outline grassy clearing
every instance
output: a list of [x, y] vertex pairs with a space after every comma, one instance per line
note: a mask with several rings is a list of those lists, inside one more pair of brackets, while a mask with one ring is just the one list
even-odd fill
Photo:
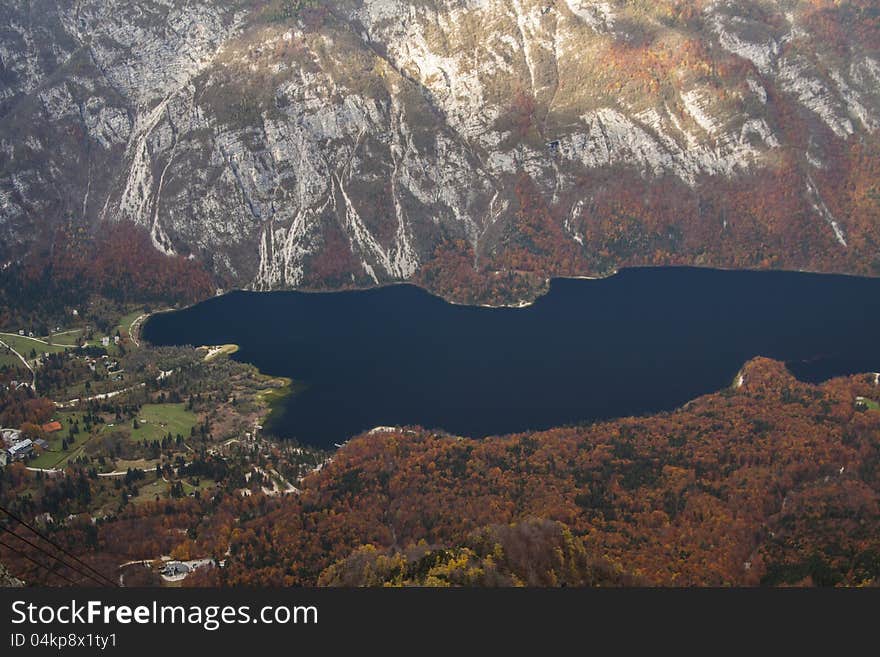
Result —
[[160, 462], [159, 460], [148, 460], [144, 459], [132, 460], [116, 459], [114, 466], [114, 470], [121, 471], [131, 469], [138, 469], [146, 471], [155, 471], [156, 467]]
[[69, 459], [81, 453], [84, 445], [88, 440], [77, 443], [65, 450], [60, 449], [60, 439], [56, 447], [50, 442], [51, 447], [49, 451], [45, 451], [37, 457], [32, 459], [28, 462], [28, 466], [37, 468], [48, 469], [59, 469], [64, 467]]
[[857, 410], [868, 411], [880, 411], [880, 403], [872, 399], [867, 398], [859, 396], [855, 400], [855, 406]]
[[260, 401], [266, 403], [270, 407], [284, 400], [292, 394], [299, 392], [305, 389], [305, 385], [295, 385], [292, 379], [280, 377], [266, 379], [266, 384], [272, 386], [258, 391], [255, 397]]
[[24, 365], [15, 353], [13, 353], [6, 348], [0, 345], [0, 367], [8, 367], [19, 368], [26, 371]]
[[144, 405], [137, 417], [139, 428], [131, 430], [131, 438], [138, 442], [160, 440], [169, 433], [175, 438], [180, 433], [186, 440], [190, 435], [191, 430], [199, 423], [196, 415], [185, 408], [185, 404], [154, 404]]
[[198, 486], [194, 486], [186, 480], [181, 480], [184, 492], [187, 495], [197, 491], [204, 492], [213, 489], [217, 483], [210, 479], [201, 479]]
[[[53, 418], [62, 424], [62, 430], [48, 434], [44, 438], [49, 444], [49, 449], [27, 464], [32, 467], [50, 469], [58, 467], [66, 463], [70, 457], [81, 452], [83, 447], [92, 437], [83, 431], [82, 417], [78, 414], [72, 413], [62, 413]], [[75, 441], [64, 451], [62, 442], [69, 437], [69, 430], [76, 420], [80, 421], [81, 432], [74, 437]]]
[[66, 451], [60, 450], [60, 437], [58, 441], [56, 450], [51, 440], [50, 442], [50, 451], [43, 452], [39, 457], [31, 460], [28, 464], [31, 467], [47, 469], [63, 469], [71, 459], [75, 459], [83, 455], [86, 446], [94, 437], [90, 435], [80, 436], [74, 444], [70, 445]]
[[130, 337], [129, 332], [132, 323], [139, 317], [144, 314], [143, 308], [140, 308], [129, 313], [121, 318], [117, 326], [113, 332], [114, 336], [117, 331], [124, 337]]
[[77, 346], [77, 341], [83, 334], [83, 329], [71, 329], [53, 334], [43, 339], [46, 341], [58, 346], [74, 347]]
[[30, 459], [26, 466], [31, 467], [45, 469], [50, 469], [54, 467], [54, 462], [60, 458], [59, 453], [49, 452], [44, 452], [37, 457]]
[[47, 344], [37, 339], [30, 338], [13, 334], [4, 333], [0, 333], [0, 340], [29, 360], [31, 359], [30, 353], [33, 351], [38, 355], [45, 353], [57, 353], [65, 351], [68, 347], [62, 345], [52, 344]]
[[69, 455], [68, 452], [45, 451], [39, 456], [28, 461], [27, 465], [30, 467], [44, 469], [54, 469], [62, 461], [66, 461]]
[[155, 501], [157, 496], [161, 499], [167, 497], [170, 489], [170, 484], [161, 479], [157, 480], [139, 488], [137, 496], [130, 499], [130, 502], [134, 504], [140, 504]]

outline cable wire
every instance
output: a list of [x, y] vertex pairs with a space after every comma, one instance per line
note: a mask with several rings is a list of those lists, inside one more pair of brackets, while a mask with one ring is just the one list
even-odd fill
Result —
[[75, 572], [79, 575], [93, 580], [97, 582], [102, 586], [106, 586], [103, 582], [89, 573], [78, 568], [65, 561], [57, 555], [54, 555], [41, 546], [16, 533], [7, 527], [0, 525], [0, 529], [17, 538], [37, 550], [41, 553], [53, 559], [63, 566]]
[[[118, 587], [119, 584], [66, 550], [54, 541], [44, 535], [36, 529], [0, 505], [0, 510], [8, 516], [25, 527], [64, 554], [94, 573], [112, 586]], [[88, 576], [96, 581], [94, 576]]]
[[80, 583], [75, 582], [63, 574], [37, 561], [24, 552], [17, 549], [0, 540], [0, 546], [6, 548], [31, 562], [39, 567], [44, 569], [50, 573], [55, 575], [63, 579], [74, 586], [80, 586]]

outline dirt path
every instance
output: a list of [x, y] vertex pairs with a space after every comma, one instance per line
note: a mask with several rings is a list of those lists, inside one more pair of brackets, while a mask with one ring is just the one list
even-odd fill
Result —
[[54, 402], [57, 408], [68, 408], [73, 407], [82, 402], [98, 401], [110, 399], [135, 390], [141, 388], [145, 387], [146, 383], [139, 383], [139, 384], [125, 388], [124, 389], [100, 394], [85, 398], [79, 398], [67, 401], [68, 402]]
[[145, 319], [149, 317], [150, 313], [144, 313], [133, 320], [128, 329], [129, 339], [133, 342], [136, 347], [140, 347], [140, 343], [138, 337], [139, 328]]
[[19, 335], [12, 333], [0, 332], [0, 335], [4, 335], [9, 337], [13, 337], [21, 339], [29, 340], [49, 346], [53, 346], [48, 342], [39, 338], [29, 336], [25, 336]]

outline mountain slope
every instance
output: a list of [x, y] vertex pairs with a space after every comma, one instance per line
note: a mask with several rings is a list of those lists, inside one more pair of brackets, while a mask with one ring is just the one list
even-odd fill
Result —
[[[601, 572], [626, 574], [642, 585], [691, 586], [813, 584], [875, 585], [880, 577], [880, 464], [878, 448], [880, 413], [858, 402], [880, 395], [876, 374], [836, 379], [817, 386], [799, 382], [778, 362], [758, 358], [745, 365], [735, 387], [695, 400], [673, 413], [480, 440], [438, 435], [418, 429], [380, 430], [355, 438], [338, 451], [329, 464], [303, 481], [300, 496], [279, 499], [241, 527], [221, 524], [201, 528], [196, 551], [226, 549], [225, 536], [233, 536], [225, 583], [233, 585], [311, 584], [322, 571], [321, 583], [356, 585], [425, 583], [433, 575], [442, 582], [460, 583], [470, 569], [476, 578], [524, 574], [529, 563], [541, 572], [588, 571], [576, 566], [579, 552]], [[472, 535], [488, 525], [524, 524], [511, 535], [475, 542]], [[564, 540], [557, 530], [528, 523], [536, 517], [564, 524], [582, 546]], [[544, 541], [568, 545], [554, 556]], [[491, 557], [496, 542], [504, 548]]]
[[880, 18], [871, 2], [591, 2], [587, 0], [428, 0], [408, 4], [394, 0], [233, 2], [174, 0], [58, 3], [17, 1], [0, 8], [0, 213], [0, 260], [12, 262], [62, 224], [98, 229], [102, 222], [133, 221], [148, 228], [157, 249], [204, 259], [226, 285], [264, 289], [288, 287], [336, 288], [411, 279], [456, 300], [504, 302], [539, 294], [547, 275], [602, 275], [622, 265], [684, 263], [737, 267], [785, 267], [872, 274], [880, 272], [877, 127], [880, 123]]
[[584, 587], [633, 586], [639, 582], [604, 559], [591, 556], [580, 539], [561, 523], [531, 519], [511, 526], [490, 526], [473, 533], [462, 545], [449, 548], [432, 549], [423, 544], [404, 552], [396, 551], [384, 552], [371, 545], [363, 547], [325, 570], [318, 579], [318, 586], [364, 587], [369, 586], [403, 586], [552, 587], [565, 586]]

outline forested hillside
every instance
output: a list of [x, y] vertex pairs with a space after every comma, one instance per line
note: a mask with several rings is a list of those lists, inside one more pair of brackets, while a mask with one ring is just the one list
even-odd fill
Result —
[[833, 380], [819, 387], [798, 382], [778, 363], [758, 358], [743, 369], [741, 385], [695, 400], [675, 413], [479, 440], [434, 434], [420, 429], [382, 430], [352, 440], [324, 466], [304, 479], [297, 494], [271, 497], [225, 488], [210, 499], [162, 500], [127, 507], [96, 527], [77, 521], [58, 534], [107, 568], [126, 561], [170, 553], [181, 558], [226, 554], [224, 568], [196, 573], [186, 583], [234, 585], [410, 585], [616, 584], [669, 585], [876, 585], [880, 572], [880, 385], [875, 374]]

